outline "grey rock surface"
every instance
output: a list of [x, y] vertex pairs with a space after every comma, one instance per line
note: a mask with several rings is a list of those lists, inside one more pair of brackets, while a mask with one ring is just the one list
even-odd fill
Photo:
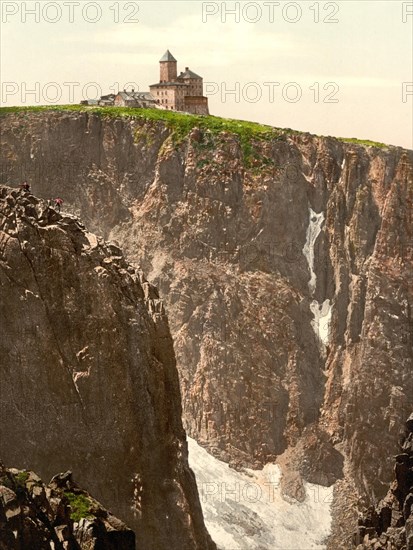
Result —
[[41, 200], [26, 192], [0, 187], [0, 315], [2, 326], [0, 345], [1, 384], [0, 415], [0, 455], [5, 464], [23, 468], [32, 468], [44, 478], [49, 478], [57, 471], [72, 470], [79, 483], [135, 530], [137, 548], [148, 550], [163, 548], [206, 549], [215, 548], [205, 530], [194, 476], [188, 465], [186, 436], [182, 426], [178, 375], [168, 321], [155, 291], [136, 270], [129, 265], [118, 248], [87, 232], [77, 219], [67, 214], [60, 215]]
[[[413, 401], [412, 352], [413, 254], [413, 152], [395, 147], [377, 148], [294, 132], [275, 132], [271, 139], [250, 138], [248, 159], [242, 142], [232, 133], [195, 129], [181, 140], [174, 139], [173, 128], [161, 122], [129, 117], [108, 117], [85, 113], [54, 112], [4, 115], [1, 133], [3, 181], [10, 183], [29, 177], [37, 194], [44, 197], [61, 195], [68, 210], [79, 215], [94, 231], [119, 243], [130, 261], [145, 271], [165, 302], [174, 342], [181, 387], [185, 427], [190, 435], [217, 456], [236, 466], [259, 466], [295, 449], [304, 457], [307, 439], [312, 447], [317, 432], [330, 457], [342, 453], [337, 467], [328, 462], [325, 473], [319, 471], [316, 452], [308, 452], [310, 463], [293, 465], [300, 475], [328, 483], [344, 474], [358, 493], [371, 501], [384, 497], [393, 471], [389, 450], [397, 451], [401, 427]], [[319, 304], [332, 304], [326, 345], [321, 342], [312, 327], [314, 299]], [[313, 247], [315, 285], [310, 289], [311, 270], [304, 254], [312, 213], [325, 218]], [[347, 518], [333, 535], [335, 548], [349, 546], [353, 527]]]

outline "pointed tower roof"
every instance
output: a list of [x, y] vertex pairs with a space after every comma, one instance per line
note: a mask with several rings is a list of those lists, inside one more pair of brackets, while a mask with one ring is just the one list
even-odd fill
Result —
[[167, 50], [160, 60], [160, 62], [168, 62], [172, 61], [177, 62], [177, 61], [174, 57], [170, 52], [171, 51]]

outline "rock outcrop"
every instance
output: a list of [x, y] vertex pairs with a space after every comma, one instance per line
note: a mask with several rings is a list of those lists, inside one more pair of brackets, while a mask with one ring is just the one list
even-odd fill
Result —
[[[373, 502], [384, 496], [393, 471], [388, 451], [397, 451], [399, 427], [413, 404], [412, 352], [413, 254], [413, 152], [395, 147], [376, 147], [268, 128], [266, 133], [244, 136], [200, 126], [183, 135], [181, 127], [137, 117], [108, 117], [90, 112], [13, 113], [2, 117], [2, 181], [13, 183], [27, 177], [42, 197], [61, 195], [70, 210], [77, 213], [97, 232], [120, 243], [131, 262], [142, 267], [165, 300], [174, 341], [181, 384], [185, 426], [189, 434], [218, 457], [235, 465], [258, 467], [286, 452], [305, 456], [307, 436], [313, 450], [307, 456], [310, 463], [293, 464], [294, 474], [330, 483], [344, 474], [356, 491]], [[318, 436], [330, 457], [340, 452], [343, 458], [321, 475], [313, 434]], [[349, 547], [352, 533], [350, 522], [345, 520], [333, 539]]]
[[182, 426], [179, 384], [172, 342], [166, 317], [155, 288], [144, 279], [143, 275], [127, 263], [118, 247], [88, 233], [75, 217], [56, 213], [47, 203], [26, 192], [0, 187], [0, 315], [2, 326], [0, 342], [1, 372], [0, 455], [5, 464], [34, 469], [44, 480], [58, 471], [72, 470], [80, 484], [135, 530], [137, 547], [147, 550], [172, 549], [214, 549], [205, 529], [194, 476], [188, 465], [186, 436]]
[[73, 481], [71, 471], [55, 476], [47, 486], [34, 472], [6, 468], [0, 463], [0, 550], [18, 550], [22, 549], [39, 550], [94, 550], [135, 550], [135, 533], [109, 512]]
[[380, 550], [413, 550], [413, 412], [406, 423], [406, 437], [400, 446], [400, 453], [394, 457], [396, 462], [394, 469], [395, 478], [387, 494], [376, 507], [372, 506], [360, 516], [358, 529], [354, 535], [354, 546], [359, 550], [369, 549]]

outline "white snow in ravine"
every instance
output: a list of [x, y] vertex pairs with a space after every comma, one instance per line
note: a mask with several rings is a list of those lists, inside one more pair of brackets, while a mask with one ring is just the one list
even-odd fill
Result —
[[329, 341], [330, 329], [331, 316], [332, 312], [332, 307], [329, 300], [327, 298], [321, 305], [314, 299], [310, 305], [310, 308], [314, 316], [314, 320], [312, 321], [312, 325], [315, 332], [324, 345], [327, 345]]
[[[325, 218], [323, 212], [317, 213], [309, 207], [309, 223], [306, 234], [306, 242], [303, 248], [303, 253], [309, 266], [310, 274], [310, 279], [308, 284], [311, 296], [315, 294], [317, 280], [314, 268], [314, 263], [315, 259], [314, 248], [317, 239], [321, 231]], [[325, 300], [322, 305], [314, 299], [310, 305], [314, 318], [311, 323], [316, 334], [324, 345], [328, 344], [329, 338], [332, 307], [330, 300]]]
[[311, 277], [308, 284], [311, 294], [313, 294], [316, 287], [316, 275], [314, 271], [314, 245], [321, 231], [324, 220], [324, 213], [322, 212], [317, 214], [309, 207], [309, 223], [306, 234], [306, 242], [303, 249], [303, 253], [308, 263]]
[[304, 502], [284, 499], [281, 494], [280, 482], [281, 474], [279, 467], [274, 464], [268, 464], [261, 470], [245, 469], [241, 472], [236, 471], [223, 462], [213, 457], [192, 439], [188, 438], [189, 452], [189, 463], [195, 474], [206, 526], [219, 550], [296, 550], [325, 549], [325, 542], [330, 532], [331, 522], [330, 506], [332, 501], [333, 487], [328, 488], [308, 483], [305, 484], [306, 497]]

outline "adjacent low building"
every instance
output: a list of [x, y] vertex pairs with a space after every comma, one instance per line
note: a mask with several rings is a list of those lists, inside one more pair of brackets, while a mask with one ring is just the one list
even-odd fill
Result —
[[135, 92], [133, 88], [132, 91], [126, 91], [120, 92], [115, 96], [114, 101], [114, 105], [120, 107], [148, 108], [155, 107], [156, 105], [156, 101], [149, 92]]
[[160, 79], [158, 83], [151, 85], [149, 92], [137, 92], [133, 89], [129, 91], [124, 90], [115, 94], [104, 95], [98, 100], [85, 100], [80, 104], [92, 106], [111, 106], [137, 108], [155, 108], [205, 115], [209, 115], [208, 98], [203, 95], [203, 78], [187, 67], [178, 76], [177, 69], [177, 61], [168, 49], [160, 60]]
[[90, 99], [81, 101], [81, 105], [94, 106], [114, 106], [115, 94], [107, 94], [109, 95], [104, 95], [99, 99]]

